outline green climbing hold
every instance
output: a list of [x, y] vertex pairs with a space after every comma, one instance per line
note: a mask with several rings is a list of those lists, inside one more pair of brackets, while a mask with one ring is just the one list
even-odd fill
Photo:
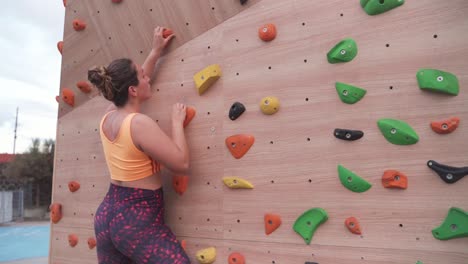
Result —
[[328, 220], [328, 214], [324, 209], [320, 208], [312, 208], [301, 215], [295, 222], [293, 226], [294, 231], [300, 235], [309, 246], [310, 243], [315, 231], [320, 225]]
[[420, 261], [416, 261], [418, 262], [415, 264], [424, 264]]
[[358, 51], [356, 42], [352, 39], [344, 39], [332, 48], [327, 54], [327, 56], [328, 62], [333, 64], [337, 63], [348, 62], [352, 60], [356, 57]]
[[347, 169], [341, 165], [338, 165], [338, 174], [341, 182], [343, 186], [352, 191], [355, 192], [361, 193], [366, 191], [370, 189], [372, 186], [369, 182], [365, 180], [351, 171]]
[[432, 233], [435, 238], [441, 240], [446, 240], [463, 237], [468, 237], [468, 213], [459, 208], [453, 207], [450, 208], [447, 216], [442, 224], [438, 227], [432, 230]]
[[363, 8], [368, 15], [377, 15], [391, 10], [404, 4], [404, 0], [361, 0], [360, 3]]
[[336, 90], [342, 102], [349, 104], [353, 104], [361, 100], [365, 95], [366, 94], [366, 90], [361, 88], [350, 85], [344, 83], [336, 82]]
[[456, 96], [459, 92], [459, 82], [456, 76], [451, 73], [433, 69], [420, 69], [417, 74], [417, 78], [420, 89], [425, 90], [436, 92], [443, 93]]
[[405, 122], [400, 120], [392, 119], [380, 119], [377, 123], [380, 130], [386, 139], [391, 143], [397, 145], [411, 145], [417, 143], [419, 139], [419, 137], [412, 127]]

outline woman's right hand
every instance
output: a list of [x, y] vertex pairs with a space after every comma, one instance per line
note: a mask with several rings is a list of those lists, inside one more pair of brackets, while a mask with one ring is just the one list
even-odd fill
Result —
[[184, 121], [186, 116], [186, 107], [184, 104], [180, 103], [177, 103], [173, 105], [172, 118], [173, 124], [183, 124]]

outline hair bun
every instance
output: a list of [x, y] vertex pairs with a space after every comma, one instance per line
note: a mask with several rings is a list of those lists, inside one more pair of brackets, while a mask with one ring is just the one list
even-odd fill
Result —
[[111, 100], [114, 98], [114, 93], [112, 87], [112, 80], [110, 76], [108, 74], [106, 67], [102, 66], [98, 66], [100, 67], [95, 67], [92, 69], [88, 71], [88, 80], [96, 86], [104, 96], [106, 99]]

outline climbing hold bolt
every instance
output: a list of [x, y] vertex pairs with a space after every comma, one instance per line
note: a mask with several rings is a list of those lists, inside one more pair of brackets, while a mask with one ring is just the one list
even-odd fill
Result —
[[196, 258], [200, 264], [210, 264], [214, 262], [216, 258], [216, 248], [212, 247], [210, 247], [205, 249], [199, 250], [196, 254]]
[[263, 98], [260, 102], [260, 108], [263, 113], [267, 115], [271, 115], [277, 113], [275, 112], [279, 111], [280, 105], [279, 99], [275, 97], [271, 96]]
[[460, 122], [460, 119], [457, 117], [450, 117], [452, 118], [446, 120], [440, 121], [435, 121], [431, 122], [431, 127], [433, 131], [439, 134], [448, 134], [454, 131], [458, 126]]
[[264, 215], [264, 221], [265, 231], [266, 235], [268, 235], [275, 231], [281, 225], [282, 221], [281, 222], [281, 217], [278, 215], [268, 213]]
[[420, 69], [417, 74], [418, 85], [420, 89], [434, 92], [443, 93], [455, 96], [459, 94], [459, 82], [457, 78], [454, 74], [434, 69]]
[[358, 139], [362, 138], [364, 134], [362, 131], [356, 130], [340, 129], [338, 128], [334, 130], [334, 136], [339, 139], [350, 141], [358, 140]]
[[406, 189], [408, 184], [408, 179], [406, 175], [396, 170], [385, 170], [383, 175], [382, 178], [382, 185], [386, 188], [393, 188]]
[[404, 4], [404, 0], [361, 0], [360, 2], [362, 7], [368, 15], [377, 15], [391, 10]]
[[356, 56], [358, 52], [357, 46], [356, 42], [352, 39], [348, 38], [350, 39], [345, 39], [341, 41], [332, 48], [327, 54], [327, 56], [328, 62], [333, 64], [338, 63], [348, 62], [353, 60]]
[[456, 182], [465, 176], [468, 175], [468, 167], [453, 167], [438, 163], [434, 160], [430, 160], [427, 162], [427, 166], [436, 172], [443, 181], [449, 184], [455, 183]]
[[245, 107], [242, 103], [238, 102], [235, 102], [231, 107], [229, 113], [229, 117], [231, 120], [235, 120], [241, 115], [245, 112], [246, 108]]
[[341, 165], [338, 165], [338, 172], [340, 180], [343, 186], [352, 191], [355, 192], [361, 193], [366, 191], [370, 189], [372, 186], [369, 182], [365, 180], [351, 171], [347, 169]]
[[259, 28], [258, 33], [260, 39], [266, 42], [274, 40], [276, 38], [277, 32], [276, 28], [274, 24], [265, 24]]
[[360, 235], [362, 233], [360, 227], [360, 225], [358, 221], [355, 217], [350, 217], [345, 220], [345, 225], [351, 233]]
[[417, 143], [419, 141], [419, 137], [415, 131], [410, 125], [403, 121], [394, 119], [380, 119], [377, 123], [380, 130], [384, 136], [390, 143], [398, 145], [409, 145]]
[[234, 135], [227, 138], [226, 137], [225, 143], [227, 147], [233, 156], [237, 159], [239, 159], [243, 157], [248, 151], [254, 143], [255, 139], [252, 135], [242, 134], [237, 134], [239, 135]]
[[228, 188], [235, 189], [253, 189], [254, 187], [250, 182], [244, 179], [237, 177], [223, 177], [223, 182]]
[[300, 235], [304, 240], [306, 244], [310, 244], [313, 236], [316, 230], [320, 225], [328, 220], [328, 214], [324, 209], [320, 208], [312, 208], [301, 215], [295, 222], [293, 226], [294, 231]]
[[353, 104], [359, 101], [365, 96], [367, 90], [347, 84], [338, 82], [336, 82], [336, 90], [342, 102], [349, 104]]
[[212, 85], [221, 77], [221, 69], [219, 65], [215, 64], [208, 66], [193, 76], [199, 95], [201, 95]]
[[432, 233], [435, 238], [441, 240], [446, 240], [463, 237], [468, 237], [468, 213], [457, 207], [453, 207], [449, 209], [448, 214], [445, 219], [443, 223], [438, 227], [432, 230]]

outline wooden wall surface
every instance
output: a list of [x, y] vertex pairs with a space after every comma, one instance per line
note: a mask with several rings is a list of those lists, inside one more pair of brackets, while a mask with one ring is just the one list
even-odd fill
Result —
[[[87, 69], [94, 65], [106, 65], [114, 58], [129, 57], [141, 64], [150, 48], [152, 28], [157, 25], [168, 25], [178, 36], [159, 65], [152, 99], [144, 105], [143, 112], [156, 120], [164, 131], [170, 133], [170, 116], [172, 103], [183, 102], [198, 109], [196, 116], [186, 130], [192, 166], [188, 191], [182, 196], [176, 195], [171, 186], [171, 175], [165, 173], [166, 218], [177, 237], [187, 241], [187, 252], [195, 263], [195, 251], [214, 245], [218, 251], [217, 263], [227, 263], [227, 256], [234, 251], [242, 252], [249, 263], [302, 263], [309, 261], [346, 264], [365, 263], [385, 264], [422, 262], [426, 264], [468, 264], [468, 238], [440, 241], [432, 237], [431, 230], [441, 224], [451, 206], [468, 210], [468, 178], [449, 186], [425, 165], [431, 159], [457, 167], [468, 166], [468, 61], [468, 1], [409, 0], [401, 7], [379, 16], [368, 16], [359, 5], [359, 1], [257, 0], [242, 6], [236, 0], [124, 0], [119, 6], [108, 1], [74, 0], [67, 4], [61, 86], [75, 89], [77, 103], [73, 109], [61, 101], [58, 114], [57, 143], [52, 202], [62, 203], [64, 216], [60, 223], [52, 225], [50, 263], [96, 263], [96, 252], [87, 248], [86, 239], [94, 235], [93, 218], [96, 209], [107, 191], [109, 179], [98, 131], [99, 122], [108, 104], [95, 90], [89, 95], [82, 94], [73, 84], [85, 78]], [[424, 92], [417, 87], [416, 73], [421, 68], [434, 68], [454, 73], [460, 80], [460, 94], [456, 97]], [[411, 146], [394, 146], [384, 139], [376, 123], [379, 118], [394, 118], [406, 121], [418, 132], [421, 141]], [[312, 207], [322, 207], [328, 212], [329, 220], [318, 229], [309, 246], [293, 231], [292, 226], [298, 216]], [[327, 62], [326, 54], [337, 42], [348, 37], [355, 39], [360, 52], [352, 62], [332, 65]], [[193, 80], [194, 73], [213, 63], [219, 63], [224, 74], [204, 95], [198, 96]], [[369, 191], [359, 194], [348, 191], [339, 183], [337, 164], [345, 166], [373, 184]], [[254, 134], [256, 143], [240, 161], [233, 158], [224, 144], [225, 137], [241, 133]], [[334, 86], [337, 80], [367, 89], [366, 97], [354, 105], [343, 104], [339, 99]], [[385, 169], [397, 169], [409, 175], [408, 190], [390, 190], [382, 187], [381, 178]], [[459, 128], [451, 134], [438, 136], [429, 126], [431, 121], [446, 119], [457, 115], [461, 120]], [[255, 184], [254, 190], [230, 190], [221, 182], [223, 176], [239, 176]], [[360, 129], [366, 133], [361, 140], [353, 142], [338, 141], [333, 135], [334, 128]], [[268, 117], [260, 112], [258, 104], [266, 95], [280, 98], [281, 110]], [[263, 217], [265, 213], [281, 214], [283, 225], [269, 237], [264, 234]], [[274, 23], [278, 30], [278, 37], [268, 44], [257, 38], [257, 28], [266, 23]], [[354, 215], [360, 220], [363, 236], [352, 235], [344, 226], [344, 219]], [[238, 100], [248, 109], [238, 120], [232, 122], [227, 116], [230, 106]], [[89, 24], [84, 32], [75, 32], [71, 26], [71, 20], [81, 18]], [[67, 244], [68, 233], [76, 233], [81, 240], [74, 249]], [[70, 180], [80, 181], [81, 190], [70, 194], [67, 185]]]

